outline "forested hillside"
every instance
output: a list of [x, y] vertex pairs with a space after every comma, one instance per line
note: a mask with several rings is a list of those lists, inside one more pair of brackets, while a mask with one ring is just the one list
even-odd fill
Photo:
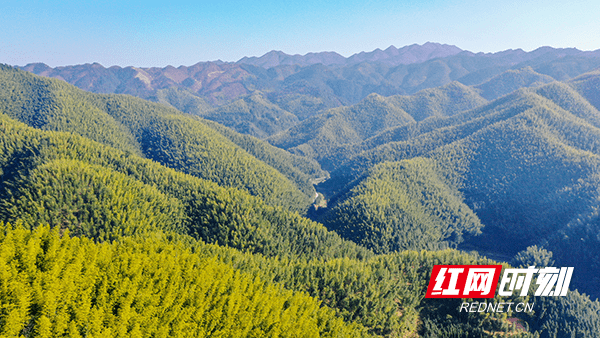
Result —
[[[597, 296], [595, 288], [600, 272], [596, 266], [597, 242], [590, 234], [597, 233], [598, 183], [600, 159], [600, 112], [584, 97], [590, 93], [578, 88], [590, 88], [599, 77], [590, 74], [566, 84], [554, 83], [528, 90], [521, 90], [475, 109], [446, 118], [435, 118], [392, 129], [375, 138], [365, 141], [354, 147], [357, 153], [331, 173], [331, 179], [318, 188], [329, 198], [329, 209], [315, 215], [332, 229], [343, 229], [340, 233], [378, 251], [382, 251], [380, 242], [385, 242], [383, 252], [389, 248], [389, 241], [402, 248], [410, 245], [410, 239], [398, 237], [406, 232], [394, 230], [425, 224], [434, 224], [410, 232], [439, 229], [442, 224], [449, 239], [453, 228], [448, 225], [458, 219], [461, 226], [482, 223], [482, 236], [459, 238], [467, 240], [458, 248], [473, 249], [507, 259], [530, 245], [541, 245], [553, 252], [557, 265], [578, 267], [581, 272], [573, 281], [575, 287]], [[409, 168], [416, 163], [429, 163], [417, 171], [427, 179], [417, 177]], [[436, 193], [428, 193], [431, 179], [442, 183]], [[453, 199], [459, 203], [447, 216], [448, 202]], [[421, 247], [438, 244], [440, 236], [437, 240], [425, 240]], [[446, 198], [434, 197], [442, 191], [446, 191]], [[586, 259], [573, 255], [574, 250], [581, 253]], [[461, 220], [462, 215], [470, 215], [470, 221]], [[440, 218], [435, 222], [428, 209]], [[460, 244], [450, 238], [448, 244]], [[423, 239], [431, 235], [418, 235]]]
[[481, 232], [482, 224], [473, 211], [465, 204], [459, 191], [453, 186], [447, 183], [445, 176], [437, 170], [435, 163], [422, 157], [398, 162], [386, 162], [372, 168], [365, 179], [352, 189], [348, 195], [341, 198], [324, 221], [327, 226], [338, 233], [379, 253], [386, 253], [394, 251], [428, 249], [433, 250], [451, 246], [455, 247], [462, 242], [464, 234], [476, 235]]
[[[45, 224], [67, 228], [77, 234], [103, 240], [115, 239], [119, 236], [146, 232], [157, 229], [171, 230], [189, 235], [210, 243], [215, 243], [262, 254], [296, 257], [317, 254], [314, 250], [338, 250], [351, 256], [365, 256], [367, 251], [349, 242], [344, 242], [317, 224], [279, 207], [274, 207], [242, 190], [220, 187], [215, 183], [182, 173], [154, 162], [95, 142], [73, 134], [37, 130], [2, 116], [2, 173], [1, 200], [3, 220], [13, 222], [23, 220], [32, 225]], [[112, 206], [105, 209], [107, 203]]]
[[[382, 61], [380, 53], [359, 55], [352, 64], [322, 63], [333, 55], [313, 56], [320, 61], [300, 65], [286, 59], [251, 59], [255, 65], [218, 63], [176, 68], [127, 69], [134, 78], [118, 77], [97, 64], [92, 67], [98, 79], [76, 74], [89, 68], [28, 68], [53, 76], [70, 71], [68, 81], [104, 94], [86, 92], [60, 80], [44, 78], [5, 65], [0, 70], [0, 335], [34, 337], [60, 336], [353, 337], [595, 337], [600, 330], [600, 317], [597, 286], [600, 281], [600, 73], [596, 54], [543, 48], [532, 52], [512, 51], [482, 55], [463, 52], [407, 64]], [[458, 311], [463, 299], [424, 299], [427, 284], [434, 264], [500, 264], [508, 266], [575, 266], [567, 297], [497, 297], [489, 302], [535, 302], [534, 313], [483, 313]], [[157, 101], [153, 102], [115, 92], [130, 93]]]
[[[389, 129], [413, 125], [428, 118], [450, 116], [469, 109], [477, 107], [487, 102], [478, 94], [477, 90], [463, 85], [456, 81], [445, 86], [421, 91], [411, 96], [399, 96], [384, 97], [373, 94], [357, 104], [349, 107], [332, 109], [324, 113], [305, 120], [286, 131], [273, 136], [268, 139], [269, 143], [294, 153], [315, 158], [321, 162], [325, 168], [331, 170], [345, 160], [349, 153], [357, 151], [357, 147], [361, 142], [371, 138], [381, 138]], [[390, 142], [389, 138], [379, 142], [384, 143]]]
[[294, 148], [291, 152], [320, 160], [327, 154], [329, 150], [347, 143], [355, 143], [374, 135], [390, 127], [414, 122], [414, 118], [395, 104], [376, 94], [372, 94], [357, 105], [333, 109], [323, 114], [307, 119], [300, 124], [270, 138], [269, 143], [284, 149]]
[[80, 90], [61, 81], [40, 78], [27, 73], [3, 66], [0, 70], [0, 78], [3, 83], [0, 93], [0, 110], [9, 115], [34, 127], [49, 130], [71, 132], [153, 160], [186, 173], [215, 182], [222, 185], [246, 190], [273, 205], [281, 205], [300, 211], [304, 210], [314, 197], [314, 191], [307, 187], [308, 182], [298, 182], [297, 174], [287, 172], [288, 177], [256, 158], [201, 120], [164, 106], [128, 96], [91, 94]]
[[272, 135], [287, 129], [298, 123], [298, 117], [280, 108], [276, 105], [270, 102], [261, 93], [257, 93], [248, 96], [200, 115], [205, 118], [229, 127], [241, 133], [251, 135], [260, 138], [265, 138]]
[[250, 274], [242, 272], [214, 259], [201, 257], [183, 246], [170, 243], [162, 238], [130, 239], [109, 243], [96, 243], [86, 238], [71, 238], [45, 226], [29, 231], [19, 228], [13, 230], [10, 225], [0, 227], [2, 277], [13, 281], [0, 290], [0, 302], [2, 306], [0, 333], [5, 336], [55, 337], [60, 336], [80, 337], [85, 336], [126, 337], [167, 336], [182, 337], [243, 337], [247, 336], [294, 337], [300, 334], [306, 337], [353, 337], [368, 336], [360, 325], [344, 323], [331, 309], [319, 306], [319, 302], [305, 293], [285, 290], [275, 285], [265, 283]]
[[[397, 48], [391, 45], [388, 49], [357, 53], [347, 58], [335, 53], [312, 53], [302, 56], [273, 51], [260, 57], [243, 58], [236, 63], [214, 62], [200, 62], [192, 66], [139, 68], [114, 66], [106, 68], [99, 64], [91, 64], [51, 68], [43, 64], [26, 64], [22, 69], [44, 76], [62, 79], [84, 90], [99, 93], [122, 93], [171, 104], [181, 110], [192, 114], [210, 110], [206, 103], [215, 108], [241, 99], [245, 100], [260, 91], [273, 104], [302, 120], [331, 108], [356, 104], [373, 93], [385, 96], [410, 95], [425, 89], [443, 86], [456, 81], [468, 86], [482, 85], [483, 95], [486, 99], [494, 99], [520, 87], [553, 80], [564, 81], [600, 67], [600, 53], [582, 51], [572, 48], [565, 49], [544, 47], [528, 52], [519, 49], [487, 54], [464, 51], [455, 46], [432, 43]], [[232, 107], [238, 115], [244, 107]], [[256, 122], [238, 120], [235, 124]], [[249, 126], [240, 126], [243, 133]], [[211, 116], [219, 120], [219, 114]]]
[[485, 82], [474, 87], [481, 91], [481, 96], [489, 100], [492, 100], [511, 93], [516, 90], [521, 88], [541, 86], [541, 85], [555, 81], [551, 76], [541, 74], [536, 72], [529, 66], [520, 69], [510, 70], [495, 77], [486, 82]]
[[[485, 329], [463, 325], [460, 317], [443, 324], [437, 314], [422, 312], [419, 308], [433, 306], [423, 300], [425, 282], [432, 265], [450, 259], [456, 262], [488, 261], [454, 251], [435, 253], [406, 252], [389, 256], [375, 256], [368, 250], [341, 239], [321, 226], [288, 211], [266, 205], [259, 199], [232, 188], [222, 188], [211, 182], [180, 173], [138, 156], [105, 146], [73, 134], [37, 130], [4, 116], [1, 123], [2, 137], [2, 221], [37, 230], [31, 233], [9, 225], [3, 230], [3, 263], [14, 268], [4, 269], [4, 278], [31, 281], [11, 286], [23, 291], [15, 293], [7, 289], [7, 297], [2, 297], [7, 312], [2, 312], [3, 332], [35, 336], [97, 332], [131, 335], [163, 329], [170, 336], [185, 328], [194, 332], [222, 332], [226, 337], [253, 330], [290, 332], [297, 332], [302, 326], [285, 326], [298, 318], [323, 318], [308, 321], [305, 336], [316, 331], [327, 337], [329, 332], [350, 332], [346, 336], [353, 337], [362, 332], [361, 325], [373, 335], [401, 335], [422, 330], [421, 322], [426, 321], [430, 332], [447, 333], [447, 329], [480, 332]], [[228, 316], [259, 316], [256, 302], [271, 301], [270, 307], [260, 310], [265, 322], [228, 320], [216, 315], [208, 323], [190, 315], [197, 306], [221, 313], [235, 302], [236, 308]], [[508, 322], [483, 316], [473, 316], [488, 330], [510, 330]], [[47, 298], [72, 285], [78, 285], [91, 293], [59, 298]], [[75, 236], [92, 238], [98, 243], [109, 240], [114, 244], [97, 248], [90, 242], [68, 240], [66, 231]], [[220, 293], [203, 295], [218, 284], [207, 289], [207, 279], [230, 286]], [[283, 291], [281, 287], [306, 293], [322, 302], [323, 310], [315, 309], [307, 296]], [[50, 280], [37, 289], [38, 278], [54, 271], [67, 271]], [[94, 324], [78, 311], [97, 311], [100, 316]], [[160, 287], [164, 273], [176, 278], [167, 290]], [[87, 255], [85, 270], [103, 278], [94, 283], [84, 272], [83, 260]], [[152, 306], [176, 316], [153, 317]], [[188, 288], [196, 290], [187, 298], [170, 299]], [[274, 326], [269, 323], [281, 317], [289, 318]], [[143, 300], [152, 297], [163, 301], [153, 303]], [[108, 266], [120, 266], [122, 270], [106, 270]], [[128, 285], [127, 289], [115, 288], [107, 285]], [[43, 224], [51, 225], [55, 230], [51, 233]], [[200, 259], [188, 255], [191, 249]], [[167, 268], [159, 262], [171, 261]], [[183, 269], [186, 264], [199, 268]], [[157, 285], [154, 290], [143, 285]], [[221, 245], [205, 245], [202, 241]], [[203, 270], [200, 277], [193, 272]]]

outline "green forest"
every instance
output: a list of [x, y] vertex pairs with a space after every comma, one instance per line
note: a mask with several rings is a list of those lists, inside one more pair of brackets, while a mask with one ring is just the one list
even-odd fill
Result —
[[[87, 92], [60, 80], [42, 77], [0, 64], [0, 337], [520, 337], [543, 338], [596, 337], [600, 329], [600, 293], [600, 214], [600, 72], [592, 72], [559, 79], [526, 67], [456, 82], [399, 95], [370, 94], [336, 101], [353, 104], [334, 107], [333, 97], [290, 88], [269, 93], [267, 83], [256, 80], [254, 94], [221, 102], [178, 88], [160, 89], [143, 98], [120, 94]], [[534, 312], [474, 313], [458, 311], [463, 299], [425, 299], [432, 268], [437, 264], [575, 267], [570, 292], [564, 297], [497, 297], [488, 301], [535, 302]], [[301, 70], [295, 76], [317, 76], [320, 65]]]

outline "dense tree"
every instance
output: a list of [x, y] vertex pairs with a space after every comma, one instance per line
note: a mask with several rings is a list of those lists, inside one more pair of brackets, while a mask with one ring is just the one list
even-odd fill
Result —
[[158, 237], [143, 239], [125, 239], [109, 243], [96, 244], [85, 238], [73, 238], [42, 226], [31, 232], [9, 224], [0, 226], [0, 263], [2, 274], [0, 278], [0, 334], [7, 336], [44, 337], [70, 336], [74, 337], [91, 336], [137, 337], [153, 336], [198, 337], [299, 337], [357, 337], [367, 335], [360, 325], [342, 322], [331, 309], [319, 306], [319, 302], [302, 292], [292, 292], [263, 282], [247, 273], [243, 273], [213, 259], [202, 259], [180, 245], [169, 244]]
[[174, 229], [210, 243], [216, 243], [271, 256], [289, 256], [362, 257], [371, 253], [326, 230], [323, 226], [282, 208], [270, 206], [259, 198], [233, 188], [223, 188], [212, 182], [179, 172], [154, 162], [86, 139], [77, 135], [36, 130], [0, 114], [0, 168], [3, 173], [0, 183], [0, 214], [5, 221], [28, 220], [31, 225], [49, 222], [54, 225], [60, 225], [94, 238], [112, 238], [113, 226], [128, 228], [126, 234], [157, 229]]
[[349, 196], [331, 210], [324, 218], [325, 225], [342, 235], [379, 253], [383, 253], [409, 249], [437, 249], [442, 247], [455, 246], [463, 241], [463, 236], [469, 234], [474, 235], [480, 233], [481, 224], [478, 218], [464, 202], [460, 193], [456, 188], [446, 183], [443, 175], [437, 172], [434, 162], [421, 158], [416, 158], [399, 162], [387, 162], [374, 167], [362, 181], [350, 191]]
[[[593, 336], [598, 330], [598, 303], [575, 291], [564, 297], [537, 299], [534, 314], [459, 313], [460, 299], [423, 299], [433, 264], [498, 264], [477, 254], [442, 248], [453, 246], [509, 259], [516, 253], [514, 264], [576, 266], [572, 287], [593, 291], [598, 281], [598, 227], [600, 119], [594, 98], [598, 75], [593, 73], [567, 84], [557, 83], [516, 92], [471, 110], [457, 112], [480, 100], [472, 89], [455, 83], [411, 97], [370, 97], [358, 105], [328, 112], [353, 127], [330, 135], [338, 145], [322, 144], [324, 162], [342, 153], [348, 163], [328, 163], [335, 169], [329, 182], [329, 210], [314, 213], [342, 235], [383, 254], [377, 254], [290, 210], [309, 203], [315, 192], [307, 181], [328, 175], [315, 162], [275, 149], [259, 140], [163, 106], [128, 97], [86, 93], [3, 66], [0, 113], [0, 220], [20, 225], [0, 230], [0, 330], [4, 335], [45, 336], [69, 335], [146, 336], [265, 336], [327, 336], [413, 336], [436, 337], [476, 336], [556, 337]], [[316, 65], [295, 80], [332, 76]], [[186, 104], [191, 98], [175, 90], [163, 94]], [[523, 330], [507, 321], [518, 320]], [[462, 95], [471, 99], [454, 101]], [[334, 88], [347, 86], [339, 81]]]
[[305, 188], [308, 182], [303, 182], [304, 192], [277, 170], [254, 157], [246, 151], [198, 119], [166, 106], [123, 95], [103, 95], [88, 93], [57, 80], [40, 78], [7, 66], [0, 66], [0, 81], [4, 84], [0, 90], [0, 111], [31, 126], [47, 130], [70, 132], [156, 161], [189, 174], [215, 182], [221, 185], [245, 190], [263, 199], [272, 205], [279, 205], [300, 211], [305, 210], [314, 197], [314, 193]]
[[552, 260], [553, 253], [549, 251], [537, 246], [538, 245], [533, 245], [515, 255], [511, 263], [514, 266], [524, 268], [531, 266], [541, 267], [545, 267], [554, 266], [554, 260]]

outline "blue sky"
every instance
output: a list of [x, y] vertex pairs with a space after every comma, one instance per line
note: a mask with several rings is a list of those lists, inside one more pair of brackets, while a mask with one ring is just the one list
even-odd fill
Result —
[[0, 39], [0, 62], [16, 66], [38, 61], [53, 66], [98, 62], [105, 66], [146, 66], [188, 65], [211, 60], [236, 61], [244, 56], [259, 56], [271, 50], [281, 50], [290, 54], [304, 54], [310, 52], [335, 51], [345, 56], [378, 48], [384, 49], [391, 45], [398, 47], [415, 43], [435, 42], [451, 44], [475, 52], [491, 52], [520, 48], [529, 51], [541, 46], [574, 47], [583, 50], [600, 50], [600, 1], [475, 1], [403, 1], [307, 0], [300, 2], [268, 1], [180, 1], [176, 0], [115, 2], [111, 1], [55, 1], [3, 0], [0, 4], [0, 24], [3, 29]]

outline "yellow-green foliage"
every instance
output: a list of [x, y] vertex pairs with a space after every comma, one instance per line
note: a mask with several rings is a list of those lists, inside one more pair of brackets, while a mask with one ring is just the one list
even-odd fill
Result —
[[87, 99], [91, 94], [81, 91], [62, 81], [52, 80], [32, 75], [0, 64], [0, 110], [14, 118], [34, 127], [46, 130], [62, 131], [76, 133], [105, 144], [134, 153], [141, 154], [138, 142], [137, 142], [129, 129]]
[[[355, 321], [365, 326], [371, 333], [383, 335], [401, 335], [418, 330], [420, 304], [430, 265], [417, 254], [408, 252], [396, 257], [373, 257], [372, 253], [340, 238], [320, 225], [282, 209], [268, 206], [257, 198], [231, 188], [225, 189], [214, 184], [76, 136], [62, 133], [37, 131], [2, 116], [2, 149], [0, 163], [4, 173], [3, 192], [4, 210], [20, 210], [6, 219], [18, 220], [20, 216], [37, 223], [50, 219], [60, 225], [78, 231], [77, 224], [83, 224], [81, 231], [98, 239], [116, 238], [121, 234], [148, 234], [160, 229], [171, 230], [213, 243], [229, 246], [230, 249], [198, 244], [186, 236], [182, 243], [188, 243], [199, 256], [208, 259], [217, 256], [218, 260], [270, 283], [279, 283], [288, 289], [306, 292], [333, 309], [347, 322]], [[247, 251], [243, 255], [230, 247]], [[66, 207], [67, 217], [59, 212]], [[249, 253], [263, 253], [265, 257]], [[79, 199], [79, 190], [85, 198]]]
[[[272, 171], [261, 171], [238, 145], [255, 155], [263, 151], [254, 140], [244, 139], [162, 106], [121, 96], [87, 94], [62, 84], [61, 90], [78, 94], [74, 97], [50, 88], [60, 82], [29, 78], [22, 87], [9, 86], [0, 108], [31, 125], [72, 133], [40, 131], [0, 114], [0, 221], [24, 222], [26, 229], [7, 226], [0, 229], [0, 336], [223, 336], [361, 336], [364, 332], [387, 337], [488, 337], [509, 329], [505, 314], [458, 313], [461, 299], [423, 299], [432, 264], [496, 264], [488, 259], [454, 250], [397, 252], [380, 256], [341, 238], [320, 225], [249, 194], [249, 188], [277, 199], [290, 191], [271, 186], [252, 181], [267, 178]], [[508, 220], [502, 224], [487, 223], [507, 233], [553, 231], [564, 219], [573, 219], [547, 243], [563, 249], [553, 256], [565, 261], [565, 252], [575, 252], [587, 262], [597, 262], [598, 192], [596, 109], [565, 86], [552, 85], [536, 90], [522, 91], [478, 109], [448, 118], [431, 118], [386, 133], [355, 148], [366, 150], [397, 140], [365, 154], [363, 166], [354, 166], [336, 204], [338, 228], [382, 252], [396, 250], [393, 245], [421, 248], [448, 241], [458, 243], [462, 234], [479, 229], [478, 219], [466, 205], [477, 208], [482, 218]], [[534, 314], [521, 317], [545, 337], [554, 333], [590, 336], [599, 331], [598, 304], [576, 293], [562, 300], [543, 302]], [[322, 129], [336, 140], [361, 139], [407, 117], [397, 108], [374, 94], [356, 107], [330, 112], [352, 128]], [[99, 126], [80, 128], [86, 119], [112, 127], [116, 141], [103, 146], [78, 134], [103, 142]], [[509, 222], [519, 208], [543, 217], [544, 222]], [[414, 103], [414, 110], [429, 102], [432, 110], [449, 108], [435, 95]], [[588, 271], [580, 273], [593, 285], [597, 266], [588, 264]], [[200, 174], [226, 185], [244, 184], [243, 191], [198, 178]], [[550, 179], [556, 169], [567, 168], [558, 179]], [[140, 153], [182, 171], [139, 157]], [[502, 245], [520, 245], [521, 236]], [[234, 169], [238, 167], [255, 174], [244, 176]], [[223, 155], [224, 159], [205, 157], [202, 153]], [[510, 336], [536, 336], [512, 331]], [[118, 128], [131, 132], [134, 142]], [[585, 95], [593, 95], [591, 82]], [[280, 158], [268, 162], [276, 168]], [[25, 75], [0, 67], [9, 74]]]
[[12, 196], [1, 204], [9, 219], [21, 219], [28, 224], [46, 224], [63, 229], [70, 229], [73, 234], [90, 236], [100, 240], [108, 240], [156, 229], [184, 232], [181, 228], [185, 223], [185, 213], [183, 204], [177, 199], [162, 193], [154, 187], [143, 183], [121, 173], [95, 165], [89, 165], [81, 161], [60, 159], [39, 166], [31, 170], [27, 176], [14, 183], [14, 190], [5, 191]]
[[[404, 337], [419, 334], [437, 335], [441, 337], [452, 337], [448, 332], [460, 332], [464, 335], [470, 334], [482, 337], [492, 336], [484, 334], [482, 327], [488, 327], [491, 321], [501, 318], [502, 314], [458, 313], [462, 299], [424, 299], [433, 264], [463, 264], [470, 265], [499, 263], [474, 254], [470, 254], [450, 249], [435, 251], [405, 251], [376, 256], [361, 260], [342, 258], [330, 260], [319, 259], [307, 260], [282, 260], [254, 255], [242, 254], [237, 251], [212, 245], [195, 246], [195, 252], [204, 257], [217, 256], [222, 261], [231, 266], [258, 276], [263, 280], [280, 283], [288, 289], [304, 291], [319, 299], [326, 305], [336, 310], [337, 314], [347, 321], [357, 322], [368, 328], [370, 333], [386, 337]], [[498, 299], [494, 301], [524, 301], [521, 299]], [[429, 329], [424, 329], [423, 322], [427, 323]]]
[[0, 184], [0, 213], [3, 221], [30, 220], [32, 225], [46, 222], [68, 228], [75, 233], [95, 238], [110, 238], [117, 234], [128, 234], [158, 229], [170, 230], [189, 235], [207, 242], [230, 246], [242, 250], [273, 256], [292, 257], [310, 256], [337, 257], [346, 255], [350, 257], [363, 257], [371, 253], [343, 239], [318, 224], [280, 207], [270, 206], [260, 199], [237, 189], [220, 187], [215, 183], [176, 171], [149, 160], [105, 146], [76, 135], [36, 130], [0, 114], [0, 169], [2, 173]]
[[6, 225], [0, 228], [0, 334], [4, 336], [53, 337], [67, 335], [71, 337], [97, 336], [112, 337], [359, 337], [364, 331], [359, 325], [343, 323], [330, 309], [320, 307], [318, 301], [301, 292], [292, 292], [263, 282], [213, 259], [201, 259], [181, 246], [167, 243], [158, 237], [141, 240], [125, 239], [116, 242], [96, 244], [85, 238], [73, 238], [44, 226], [31, 231]]

